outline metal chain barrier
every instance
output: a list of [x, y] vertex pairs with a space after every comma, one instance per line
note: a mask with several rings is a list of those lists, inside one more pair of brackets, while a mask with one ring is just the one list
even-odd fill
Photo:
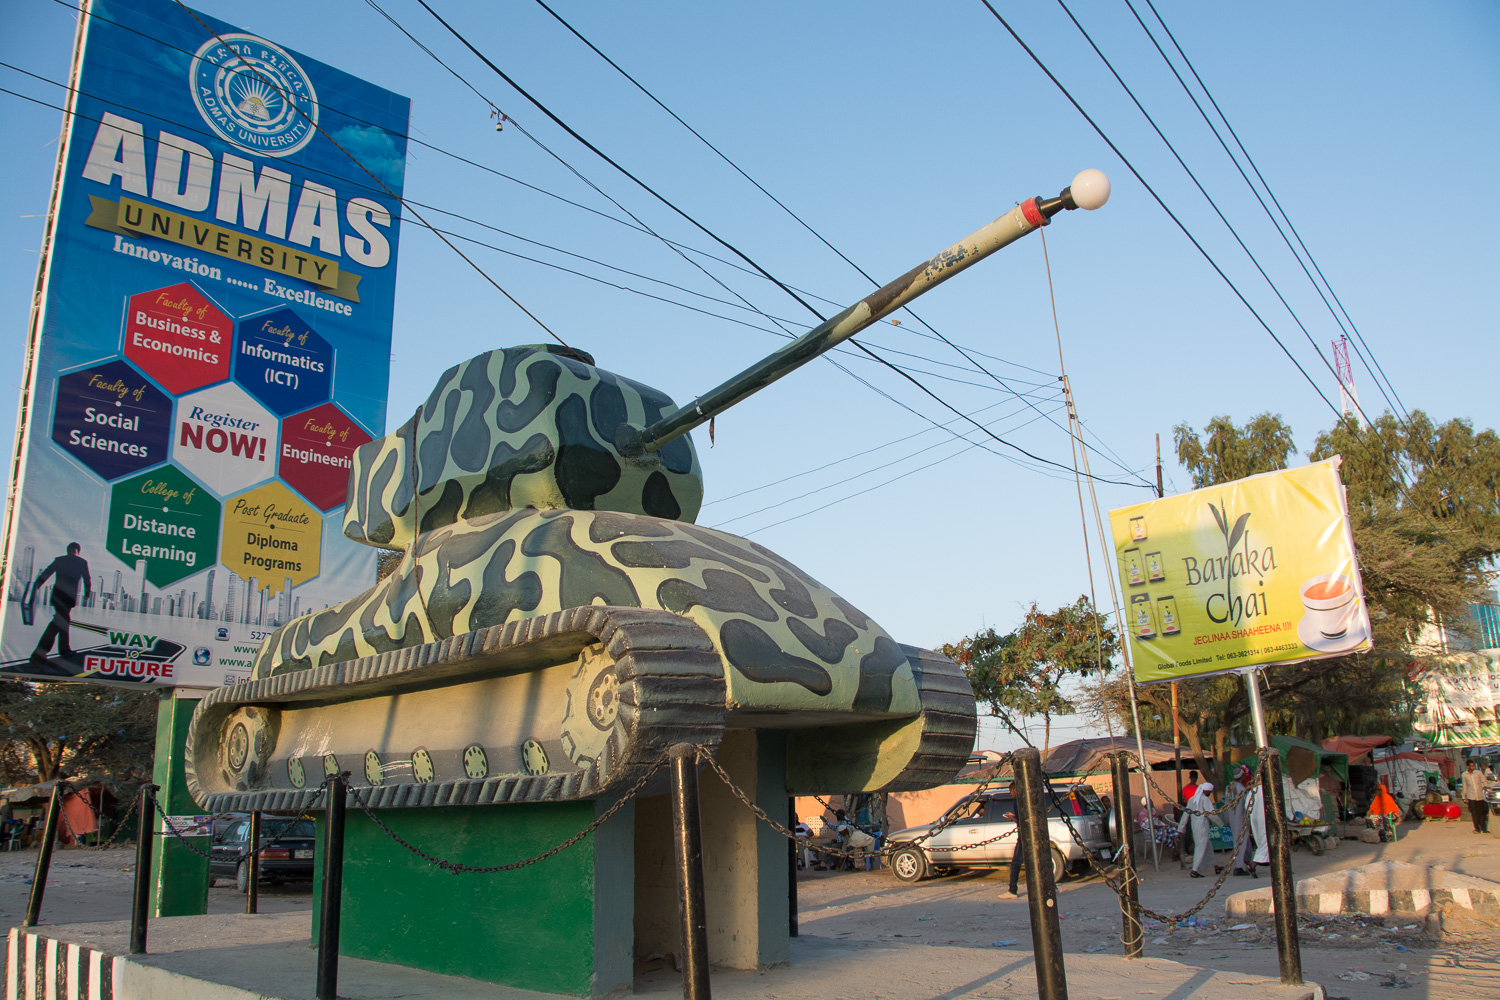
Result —
[[[73, 828], [67, 816], [66, 809], [61, 810], [60, 817], [69, 835], [73, 840], [76, 850], [88, 852], [104, 851], [113, 844], [125, 827], [125, 823], [138, 807], [138, 795], [132, 795], [130, 804], [125, 813], [117, 820], [114, 832], [102, 843], [89, 846], [83, 845], [81, 837]], [[95, 816], [96, 829], [102, 818], [101, 813], [88, 800], [83, 799]], [[69, 782], [64, 781], [63, 786], [77, 796], [79, 791]]]
[[[1140, 913], [1165, 923], [1174, 931], [1177, 924], [1192, 917], [1208, 904], [1223, 886], [1234, 865], [1230, 864], [1223, 866], [1214, 883], [1203, 898], [1181, 913], [1173, 914], [1156, 911], [1137, 903]], [[1066, 812], [1059, 808], [1058, 813], [1073, 840], [1079, 847], [1090, 866], [1124, 903], [1125, 895], [1121, 872], [1114, 866], [1101, 866], [1093, 857]], [[1262, 760], [1251, 786], [1242, 795], [1214, 810], [1186, 810], [1191, 814], [1208, 816], [1224, 811], [1248, 796], [1250, 789], [1259, 785], [1266, 770], [1265, 757], [1275, 750], [1270, 748], [1258, 748], [1257, 754]], [[1029, 747], [1036, 749], [1023, 732], [1002, 713], [1001, 720]], [[1251, 825], [1248, 821], [1242, 826], [1231, 860], [1237, 858]], [[1050, 779], [1043, 770], [1042, 777], [1045, 790], [1054, 805], [1058, 804], [1059, 796], [1052, 787]], [[1148, 780], [1150, 772], [1138, 756], [1128, 751], [1116, 751], [1126, 754], [1140, 764], [1144, 780]], [[1122, 842], [1126, 831], [1121, 831]]]
[[[241, 862], [248, 860], [252, 855], [273, 847], [289, 834], [294, 824], [310, 817], [314, 807], [310, 806], [297, 816], [285, 823], [280, 831], [270, 840], [258, 847], [251, 845], [244, 851], [229, 858], [221, 860], [237, 866]], [[166, 831], [178, 840], [179, 844], [194, 854], [207, 860], [213, 861], [212, 851], [204, 852], [190, 841], [196, 838], [185, 834], [174, 826], [170, 818], [164, 811], [157, 796], [152, 795], [151, 800], [156, 814], [160, 816]], [[332, 779], [331, 774], [321, 783], [320, 787], [325, 794]]]
[[436, 867], [457, 874], [492, 874], [520, 869], [543, 861], [577, 844], [604, 824], [632, 800], [665, 763], [663, 759], [655, 762], [633, 787], [603, 813], [576, 834], [559, 844], [539, 854], [521, 861], [495, 866], [473, 866], [440, 858], [426, 852], [407, 841], [388, 827], [368, 804], [358, 790], [351, 786], [349, 792], [351, 798], [377, 828], [398, 845]]
[[[1233, 869], [1233, 863], [1221, 866], [1214, 883], [1203, 898], [1192, 906], [1178, 914], [1165, 913], [1137, 904], [1142, 914], [1165, 923], [1174, 931], [1177, 924], [1193, 917], [1207, 905], [1223, 886]], [[1123, 900], [1125, 896], [1122, 874], [1116, 866], [1101, 866], [1094, 859], [1067, 815], [1059, 810], [1065, 826], [1091, 866], [1106, 884]], [[1248, 820], [1242, 827], [1232, 849], [1231, 862], [1238, 857], [1250, 829]], [[1250, 790], [1259, 785], [1263, 767], [1244, 794], [1235, 798], [1236, 802], [1248, 795]], [[1055, 803], [1058, 797], [1048, 778], [1044, 775], [1046, 790]], [[1221, 811], [1188, 810], [1193, 814], [1208, 816]], [[1136, 755], [1127, 751], [1117, 751], [1129, 758], [1140, 760]], [[1260, 750], [1262, 758], [1267, 751]]]
[[[1134, 751], [1126, 749], [1114, 751], [1134, 761], [1141, 770], [1143, 776], [1159, 794], [1164, 799], [1173, 800], [1175, 796], [1162, 787], [1153, 776], [1153, 772], [1145, 765]], [[1255, 782], [1233, 798], [1226, 798], [1220, 806], [1212, 810], [1207, 811], [1196, 809], [1190, 809], [1185, 805], [1178, 807], [1191, 814], [1196, 815], [1207, 815], [1222, 814], [1228, 811], [1248, 795], [1249, 789]]]
[[[946, 821], [935, 825], [926, 833], [910, 841], [887, 842], [878, 850], [850, 850], [813, 844], [770, 816], [760, 807], [735, 783], [714, 758], [710, 749], [700, 745], [695, 745], [697, 756], [707, 764], [735, 797], [760, 820], [784, 837], [816, 854], [853, 861], [873, 855], [887, 856], [907, 848], [920, 845], [955, 820], [952, 809], [945, 816]], [[934, 853], [951, 852], [999, 842], [1015, 835], [1017, 831], [1013, 829], [995, 837], [972, 844], [946, 847], [932, 846], [925, 849]], [[975, 798], [992, 783], [993, 779], [983, 782], [979, 790], [965, 797], [963, 801]]]

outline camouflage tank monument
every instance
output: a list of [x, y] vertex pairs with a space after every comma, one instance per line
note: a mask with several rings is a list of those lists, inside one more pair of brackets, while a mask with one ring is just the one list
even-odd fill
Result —
[[[974, 696], [958, 666], [940, 654], [902, 644], [850, 603], [777, 554], [749, 540], [693, 524], [704, 496], [700, 464], [687, 432], [1066, 209], [1101, 207], [1109, 181], [1087, 170], [1055, 199], [1033, 198], [681, 409], [657, 389], [599, 368], [585, 351], [547, 344], [490, 351], [449, 369], [410, 421], [355, 453], [343, 526], [347, 538], [402, 554], [394, 571], [361, 596], [282, 625], [260, 648], [250, 682], [216, 690], [198, 704], [187, 738], [187, 783], [207, 811], [317, 808], [325, 773], [352, 772], [350, 802], [370, 805], [393, 832], [433, 855], [483, 867], [525, 858], [569, 838], [635, 786], [676, 743], [702, 744], [761, 807], [781, 819], [792, 793], [914, 790], [948, 782], [965, 763], [975, 736]], [[635, 956], [677, 950], [669, 816], [660, 776], [585, 841], [542, 862], [510, 873], [454, 876], [398, 846], [356, 809], [350, 811], [345, 853], [342, 953], [552, 992], [600, 996], [629, 986]], [[750, 969], [788, 957], [787, 846], [715, 781], [703, 785], [703, 816], [711, 960]]]

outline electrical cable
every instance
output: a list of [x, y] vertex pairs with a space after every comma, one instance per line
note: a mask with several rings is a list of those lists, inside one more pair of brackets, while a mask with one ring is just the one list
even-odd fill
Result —
[[[502, 287], [492, 278], [480, 268], [471, 260], [467, 256], [462, 254], [462, 252], [457, 250], [457, 247], [452, 244], [447, 238], [446, 234], [445, 234], [429, 224], [426, 219], [422, 217], [421, 213], [415, 210], [416, 209], [411, 209], [411, 213], [413, 217], [414, 217], [437, 236], [441, 240], [456, 252], [457, 252], [469, 263], [484, 277], [495, 287], [499, 290], [509, 298], [524, 312], [545, 329], [547, 330], [547, 332], [560, 342], [562, 342], [560, 337], [559, 337], [537, 318], [533, 315], [523, 306], [516, 300]], [[916, 386], [923, 392], [928, 395], [936, 401], [959, 416], [963, 416], [963, 414], [950, 404], [935, 393], [930, 389], [924, 385], [909, 372], [894, 364], [887, 359], [880, 356], [862, 344], [859, 344], [856, 340], [855, 345], [862, 351], [885, 366], [896, 372], [911, 383]], [[387, 194], [401, 202], [405, 204], [406, 202], [398, 196], [396, 196], [392, 190], [387, 186], [376, 176], [371, 172], [355, 157], [342, 147], [340, 144], [333, 140], [323, 128], [317, 126], [315, 122], [313, 127], [318, 127], [319, 132], [321, 133], [330, 140], [337, 149], [338, 147], [353, 164], [358, 167], [380, 186]], [[1051, 465], [1060, 468], [1067, 468], [1059, 463], [1054, 462], [1051, 460], [1043, 458], [1040, 456], [1036, 455], [1025, 449], [1015, 445], [1010, 442], [1003, 439], [989, 431], [987, 428], [979, 427], [979, 429], [995, 440], [999, 443], [1011, 448], [1016, 451], [1017, 451], [1036, 462], [1046, 465]], [[186, 11], [198, 21], [200, 25], [201, 25], [212, 34], [219, 40], [222, 45], [223, 39], [221, 38], [215, 33], [210, 29], [208, 29], [208, 26], [189, 9], [181, 3], [181, 0], [177, 0], [178, 4]], [[898, 402], [898, 405], [902, 406], [910, 412], [932, 423], [931, 419], [921, 414], [907, 406]], [[779, 286], [785, 288], [782, 284], [765, 272], [764, 272], [762, 268], [762, 273], [766, 275], [771, 280]], [[252, 66], [249, 71], [259, 79], [261, 78], [261, 74], [259, 74]], [[896, 402], [888, 393], [880, 392], [878, 393], [891, 401]], [[874, 387], [869, 383], [865, 380], [861, 379], [857, 379], [863, 384], [873, 389]], [[491, 67], [496, 69], [496, 72], [500, 74], [503, 78], [509, 79], [505, 75], [498, 70], [498, 68], [493, 67], [493, 64], [491, 62]], [[847, 373], [853, 376], [853, 373], [848, 371], [849, 370], [840, 365], [835, 364]], [[79, 8], [72, 8], [70, 4], [61, 3], [61, 0], [57, 1], [63, 6], [67, 6], [71, 9], [77, 10]], [[27, 97], [25, 95], [15, 94], [15, 96], [21, 97], [27, 100], [35, 100]], [[723, 244], [738, 254], [738, 251], [734, 248], [726, 243]], [[801, 299], [797, 296], [793, 295], [793, 297], [806, 306], [806, 303]], [[454, 30], [449, 26], [439, 17], [440, 22], [444, 23], [445, 27], [449, 27], [450, 32]], [[1018, 396], [1018, 398], [1023, 398], [1020, 393], [1015, 393], [1013, 389], [1009, 390], [1014, 394]], [[464, 40], [466, 45], [472, 50], [473, 50], [473, 46], [468, 43]], [[811, 307], [807, 306], [816, 315], [821, 315], [815, 310], [811, 309]], [[276, 89], [271, 83], [266, 83], [267, 86], [271, 86], [273, 90]], [[1133, 484], [1118, 483], [1116, 484], [1123, 485], [1131, 485]], [[758, 265], [754, 265], [754, 261], [750, 261], [750, 263], [758, 268]], [[551, 116], [550, 112], [545, 112], [551, 117], [555, 117], [556, 116]], [[88, 16], [94, 16], [91, 11]], [[763, 311], [760, 311], [762, 315], [765, 315]], [[722, 244], [725, 241], [719, 240]], [[530, 95], [526, 95], [529, 99], [530, 99]], [[426, 7], [425, 2], [422, 6]], [[284, 99], [286, 95], [282, 94]], [[744, 258], [748, 261], [750, 258]], [[484, 58], [482, 54], [480, 58]], [[484, 60], [488, 63], [488, 59]], [[711, 236], [714, 234], [710, 233], [709, 235]], [[717, 240], [717, 236], [713, 238]], [[437, 17], [437, 16], [434, 12], [434, 16]], [[459, 36], [462, 41], [462, 36]], [[523, 95], [526, 92], [522, 91]], [[574, 171], [575, 175], [578, 172]], [[627, 171], [627, 176], [630, 176]], [[673, 207], [675, 211], [675, 206], [670, 206]], [[723, 287], [722, 284], [720, 281], [721, 287]], [[432, 9], [426, 8], [430, 11]], [[261, 81], [264, 83], [266, 82], [263, 80]], [[521, 89], [518, 87], [516, 88], [519, 90]], [[992, 452], [993, 455], [997, 453]], [[41, 102], [34, 102], [37, 103], [43, 103]], [[605, 156], [606, 160], [609, 159]], [[923, 373], [926, 374], [932, 374], [930, 373]], [[477, 50], [474, 50], [477, 54]], [[704, 232], [707, 232], [706, 228]], [[731, 294], [737, 294], [736, 292]], [[772, 322], [776, 322], [773, 319]], [[566, 128], [565, 124], [563, 127]], [[1116, 482], [1114, 481], [1108, 481], [1111, 482]], [[744, 256], [741, 254], [742, 258]], [[514, 83], [511, 84], [514, 86]], [[644, 223], [641, 224], [644, 226]], [[547, 109], [543, 109], [544, 111]], [[601, 194], [604, 192], [600, 192]], [[638, 222], [641, 220], [637, 220]], [[768, 319], [771, 317], [767, 317]]]
[[[536, 0], [537, 4], [586, 46], [612, 67], [641, 92], [717, 155], [728, 165], [868, 281], [878, 288], [882, 284], [852, 260], [795, 212], [752, 177], [733, 160], [683, 119], [640, 82], [594, 44], [542, 0]], [[959, 354], [973, 367], [999, 384], [1008, 388], [1002, 380], [920, 316], [908, 305], [905, 310], [925, 326], [932, 334]], [[1122, 462], [1117, 462], [1122, 471], [1130, 474], [1131, 470]], [[1050, 421], [1061, 430], [1065, 429], [1054, 421]], [[802, 305], [813, 308], [804, 301]]]
[[[521, 124], [510, 118], [519, 132], [554, 159], [583, 183], [610, 202], [716, 284], [776, 325], [781, 325], [675, 246], [650, 227], [638, 216], [606, 192], [565, 159], [541, 141]], [[422, 0], [417, 1], [467, 48], [528, 101], [571, 136], [682, 216], [689, 218], [672, 204], [585, 140], [519, 85]], [[482, 98], [492, 109], [497, 106], [486, 98], [464, 78], [434, 54], [393, 17], [377, 5], [374, 0], [366, 0], [367, 5], [381, 14], [415, 44]], [[693, 221], [693, 224], [753, 265], [753, 261]], [[762, 270], [762, 274], [785, 290], [785, 286]]]
[[[875, 387], [873, 384], [855, 374], [846, 367], [831, 358], [826, 359], [840, 370], [873, 391], [904, 409], [913, 415], [936, 426], [940, 426], [935, 421], [904, 403], [897, 400], [888, 393]], [[752, 324], [746, 324], [742, 321], [729, 317], [722, 316], [681, 303], [673, 303], [685, 308], [716, 318], [749, 326], [754, 329], [760, 330], [764, 332], [775, 333], [776, 335], [790, 338], [793, 335], [785, 331], [768, 330], [761, 327], [756, 327]], [[57, 106], [20, 93], [3, 88], [0, 88], [0, 93], [5, 93], [36, 104], [64, 112], [69, 113], [66, 108], [61, 108]], [[1025, 468], [1031, 469], [1031, 467], [1020, 461], [986, 448], [990, 453]], [[626, 290], [633, 291], [646, 296], [659, 299], [662, 301], [671, 303], [674, 301], [657, 296], [653, 296], [643, 291], [635, 289], [630, 289], [626, 286], [616, 286]], [[451, 234], [458, 238], [483, 246], [489, 246], [473, 239], [455, 234]], [[54, 81], [50, 81], [24, 70], [19, 70], [22, 72], [58, 86], [63, 86]], [[441, 237], [442, 238], [443, 232], [424, 222], [425, 227]], [[900, 370], [883, 359], [876, 358], [877, 361], [888, 367]], [[73, 112], [76, 117], [86, 120], [92, 120], [97, 121], [97, 119], [93, 119], [88, 116]], [[940, 378], [948, 378], [944, 376], [924, 372], [924, 374], [930, 374]], [[583, 277], [591, 277], [580, 272], [574, 272]], [[1014, 389], [1011, 389], [1012, 394], [1020, 396]], [[955, 432], [949, 431], [957, 437], [962, 437]], [[537, 263], [547, 264], [547, 262], [541, 261], [537, 261]], [[207, 135], [207, 133], [197, 129], [202, 134]], [[515, 253], [512, 251], [502, 251], [500, 252]], [[851, 352], [843, 351], [839, 352], [848, 354]], [[964, 384], [977, 385], [974, 383], [966, 383]], [[116, 104], [114, 106], [125, 107], [121, 105]], [[604, 280], [596, 278], [592, 280]], [[1048, 462], [1045, 459], [1039, 461]], [[17, 66], [12, 68], [20, 69]], [[1010, 444], [1007, 441], [1002, 443]], [[109, 104], [115, 102], [105, 102]], [[187, 127], [183, 130], [189, 130]], [[493, 248], [498, 250], [501, 248]], [[603, 283], [609, 284], [607, 281]], [[80, 90], [79, 93], [84, 93]], [[533, 258], [526, 258], [530, 260]], [[1032, 471], [1038, 471], [1033, 469]]]
[[[1252, 181], [1220, 134], [1218, 129], [1208, 115], [1167, 54], [1143, 20], [1130, 0], [1125, 0], [1127, 6], [1186, 94], [1229, 158], [1285, 244], [1292, 254], [1332, 318], [1342, 332], [1346, 332], [1345, 324], [1308, 266], [1283, 230], [1281, 222], [1271, 210]], [[1178, 51], [1179, 55], [1191, 70], [1200, 87], [1212, 103], [1212, 97], [1180, 45], [1162, 20], [1160, 14], [1152, 7], [1153, 12]], [[1365, 361], [1356, 343], [1355, 349], [1387, 403], [1393, 411], [1397, 411], [1395, 403], [1375, 375], [1368, 361]], [[1250, 161], [1249, 154], [1215, 102], [1214, 106], [1221, 119], [1234, 137], [1243, 155]], [[1296, 236], [1296, 231], [1278, 201], [1277, 206], [1287, 226]], [[1313, 259], [1298, 234], [1297, 239], [1309, 261]], [[1275, 201], [1274, 195], [1262, 176], [1260, 180], [1267, 193]], [[1327, 291], [1332, 294], [1331, 286]], [[1324, 284], [1328, 283], [1324, 277]]]
[[1220, 277], [1293, 364], [1336, 417], [1342, 418], [1342, 413], [1328, 398], [1275, 332], [1208, 252], [1125, 155], [1007, 21], [987, 0], [979, 0], [1094, 130], [1174, 223], [1209, 265]]
[[[748, 263], [821, 320], [827, 318], [803, 298], [731, 244], [715, 234], [582, 136], [501, 69], [424, 0], [417, 0], [439, 23], [488, 67], [554, 123], [581, 144], [698, 229]], [[855, 338], [850, 338], [849, 342], [879, 361], [945, 408], [960, 416], [962, 412], [924, 385], [908, 372], [884, 358]], [[999, 443], [1019, 452], [1034, 461], [1066, 470], [1068, 466], [1041, 457], [1002, 438], [980, 425], [974, 426]], [[1134, 486], [1139, 484], [1115, 483]]]
[[[408, 132], [402, 133], [388, 127], [351, 114], [346, 110], [338, 108], [329, 108], [333, 111], [352, 121], [383, 131], [392, 136], [428, 149], [447, 157], [533, 191], [544, 196], [595, 215], [608, 221], [640, 233], [652, 236], [660, 241], [683, 251], [705, 257], [717, 263], [730, 267], [761, 279], [766, 278], [761, 272], [731, 260], [714, 255], [704, 250], [674, 241], [636, 222], [621, 218], [543, 188], [445, 148], [426, 141]], [[473, 87], [471, 83], [446, 64], [426, 46], [408, 32], [386, 12], [373, 4], [369, 4], [429, 55], [484, 101], [488, 107], [495, 108], [487, 97]], [[91, 12], [90, 17], [108, 23], [172, 50], [180, 52], [191, 57], [194, 53], [174, 45], [156, 36], [149, 35], [133, 27], [111, 19], [95, 12]], [[1042, 375], [1050, 375], [1050, 373], [1004, 358], [984, 352], [974, 347], [963, 346], [960, 351]], [[842, 309], [845, 304], [794, 285], [788, 285], [800, 294]], [[311, 172], [321, 173], [326, 176], [358, 185], [367, 190], [374, 191], [378, 189], [365, 185], [350, 175], [341, 175], [328, 171], [306, 168]], [[915, 336], [947, 342], [945, 338], [935, 333], [925, 333], [919, 330], [906, 328]], [[17, 67], [10, 67], [42, 81], [65, 88], [65, 85]], [[82, 9], [65, 0], [51, 0], [56, 4], [78, 14], [83, 14]], [[461, 218], [465, 217], [413, 200], [412, 204]], [[101, 98], [96, 95], [89, 95], [98, 100], [145, 114], [141, 109], [132, 109], [118, 102]], [[189, 128], [204, 135], [212, 137], [211, 133], [181, 122], [173, 122], [174, 126]], [[1117, 464], [1123, 471], [1130, 471], [1126, 465], [1121, 462]], [[922, 322], [927, 323], [908, 309], [909, 313]], [[517, 123], [518, 131], [526, 132]], [[483, 226], [477, 220], [467, 219]], [[58, 108], [65, 113], [67, 108]], [[520, 240], [525, 237], [514, 236]], [[928, 358], [935, 363], [944, 364]], [[91, 121], [86, 116], [79, 116]], [[903, 353], [892, 350], [888, 349], [895, 353]], [[752, 327], [759, 330], [764, 328]]]
[[[404, 205], [408, 204], [351, 153], [335, 140], [329, 132], [317, 122], [307, 117], [293, 101], [272, 82], [267, 80], [258, 70], [246, 63], [247, 70], [260, 82], [269, 89], [279, 94], [293, 108], [307, 120], [312, 127], [366, 174], [389, 196]], [[566, 345], [563, 339], [524, 306], [492, 277], [450, 243], [449, 247], [495, 288], [534, 322], [560, 343]], [[133, 33], [152, 40], [165, 47], [183, 52], [187, 51], [159, 39], [155, 39], [133, 28], [128, 27], [101, 15], [96, 14], [92, 8], [86, 9], [75, 6], [63, 0], [53, 0], [58, 4], [91, 19], [97, 19], [126, 29]], [[222, 45], [225, 44], [222, 38], [201, 19], [194, 11], [179, 0], [174, 0], [180, 8], [191, 16]], [[421, 224], [436, 232], [417, 211], [412, 210], [410, 214]], [[69, 108], [63, 108], [64, 114], [73, 114]], [[78, 92], [73, 87], [65, 86], [71, 92]], [[447, 243], [446, 238], [439, 236], [443, 241]], [[25, 95], [13, 94], [22, 97]], [[385, 131], [392, 131], [387, 129], [381, 129]]]
[[[1147, 4], [1207, 97], [1259, 180], [1287, 224], [1310, 263], [1348, 322], [1350, 328], [1359, 340], [1369, 351], [1371, 360], [1375, 361], [1375, 367], [1395, 398], [1395, 409], [1406, 410], [1389, 378], [1379, 364], [1351, 317], [1319, 266], [1283, 207], [1277, 198], [1238, 135], [1217, 103], [1212, 94], [1170, 29], [1151, 1], [1146, 0]], [[1370, 375], [1375, 379], [1375, 372], [1370, 370], [1370, 363], [1360, 354], [1361, 359]], [[1376, 379], [1378, 388], [1380, 379]], [[1359, 354], [1358, 346], [1355, 353]], [[1389, 396], [1386, 401], [1391, 401]]]
[[[932, 432], [936, 427], [928, 427], [920, 430], [806, 470], [786, 476], [781, 479], [722, 497], [706, 501], [702, 504], [703, 508], [736, 499], [822, 471], [857, 458], [863, 457]], [[971, 415], [976, 416], [1003, 404], [1003, 400], [974, 411]], [[943, 427], [951, 426], [956, 420], [944, 422]], [[1058, 398], [1054, 396], [1045, 401], [1050, 401]]]
[[[917, 456], [930, 453], [933, 449], [925, 448], [905, 454], [900, 457], [806, 492], [718, 522], [711, 526], [717, 529], [733, 523], [840, 486], [899, 464]], [[1024, 411], [1016, 410], [997, 418], [989, 424], [996, 424], [1010, 419]], [[1035, 415], [1024, 423], [1007, 431], [1013, 433], [1041, 418]], [[968, 451], [976, 442], [968, 442], [969, 447], [961, 448], [960, 452]], [[1054, 412], [1062, 407], [1057, 407], [1049, 412]]]
[[[269, 80], [251, 64], [246, 62], [246, 69], [264, 86], [277, 93], [321, 135], [380, 186], [392, 198], [405, 205], [401, 197], [329, 133], [324, 127], [301, 111], [300, 107], [273, 81]], [[446, 244], [478, 273], [528, 317], [562, 345], [567, 346], [566, 341], [523, 305], [492, 277], [443, 236], [438, 236]], [[234, 51], [215, 30], [181, 0], [173, 1], [227, 50]], [[407, 206], [414, 218], [423, 225], [432, 228], [418, 211]]]
[[[1342, 379], [1285, 297], [1214, 200], [1138, 98], [1088, 32], [1076, 18], [1064, 0], [1056, 1], [1151, 126], [1211, 207], [1302, 332], [1315, 353], [1343, 389]], [[1364, 420], [1369, 421], [1358, 400], [1349, 394]]]

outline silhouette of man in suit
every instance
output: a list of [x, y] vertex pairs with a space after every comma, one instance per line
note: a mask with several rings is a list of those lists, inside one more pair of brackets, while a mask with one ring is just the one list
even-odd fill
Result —
[[91, 595], [90, 571], [87, 562], [79, 555], [81, 547], [76, 541], [68, 544], [66, 554], [55, 558], [38, 576], [33, 585], [34, 594], [49, 577], [55, 577], [49, 601], [54, 611], [53, 619], [46, 627], [31, 658], [33, 662], [46, 663], [50, 655], [54, 642], [57, 642], [59, 656], [66, 657], [71, 655], [69, 636], [70, 614], [79, 601], [79, 588], [81, 583], [84, 599]]

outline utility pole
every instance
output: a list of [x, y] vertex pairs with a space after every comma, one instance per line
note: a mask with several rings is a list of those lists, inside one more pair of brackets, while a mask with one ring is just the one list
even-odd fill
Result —
[[[1178, 692], [1177, 683], [1174, 679], [1171, 684], [1174, 757], [1176, 776], [1177, 804], [1182, 805], [1182, 765], [1180, 749], [1180, 718], [1178, 712]], [[1159, 500], [1164, 497], [1163, 474], [1159, 431], [1155, 436], [1156, 466], [1156, 491]]]

